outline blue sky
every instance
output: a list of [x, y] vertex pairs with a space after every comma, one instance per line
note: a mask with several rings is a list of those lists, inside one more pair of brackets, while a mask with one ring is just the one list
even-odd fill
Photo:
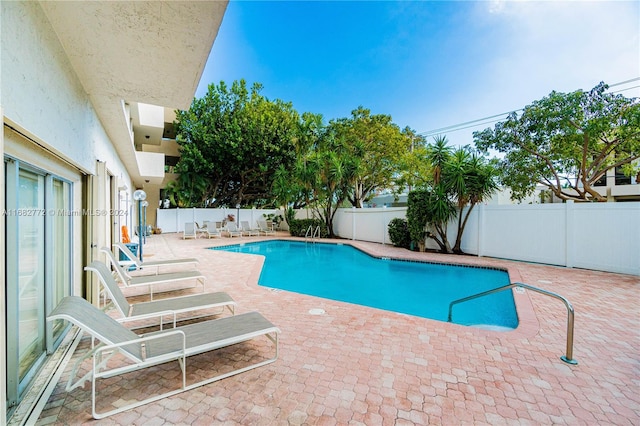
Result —
[[[292, 102], [296, 111], [320, 113], [327, 120], [349, 116], [351, 111], [361, 105], [376, 113], [389, 114], [400, 127], [408, 126], [421, 133], [518, 109], [556, 90], [564, 92], [591, 88], [601, 81], [612, 84], [640, 77], [640, 2], [610, 1], [532, 2], [514, 1], [378, 1], [374, 2], [272, 1], [230, 1], [196, 94], [199, 98], [206, 93], [208, 84], [245, 79], [248, 83], [259, 82], [264, 85], [263, 96]], [[458, 145], [472, 144], [471, 131], [494, 125], [490, 123], [474, 128], [445, 133], [451, 142]], [[621, 91], [626, 96], [640, 96], [640, 88]], [[612, 88], [618, 90], [640, 85], [640, 80]]]

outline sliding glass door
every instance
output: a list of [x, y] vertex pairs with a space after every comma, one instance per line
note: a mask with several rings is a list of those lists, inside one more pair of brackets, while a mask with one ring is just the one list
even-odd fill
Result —
[[[48, 215], [46, 223], [51, 231], [46, 243], [48, 247], [47, 251], [59, 254], [51, 257], [49, 264], [51, 268], [49, 276], [51, 282], [45, 284], [51, 292], [49, 303], [50, 311], [65, 297], [70, 295], [71, 291], [70, 283], [72, 279], [71, 244], [71, 223], [70, 219], [71, 205], [71, 184], [52, 177], [52, 194], [50, 206], [56, 214]], [[54, 343], [60, 338], [67, 325], [65, 321], [57, 320], [52, 323], [52, 334], [48, 340], [49, 344]]]
[[27, 170], [19, 170], [16, 218], [18, 238], [17, 244], [18, 294], [17, 306], [18, 321], [19, 379], [22, 382], [26, 375], [45, 352], [44, 317], [44, 247], [45, 215], [39, 213], [45, 210], [44, 195], [44, 176], [38, 175]]
[[67, 325], [61, 321], [54, 323], [46, 323], [46, 316], [64, 297], [70, 294], [72, 285], [71, 218], [72, 185], [64, 180], [14, 159], [6, 159], [5, 164], [5, 190], [6, 268], [5, 287], [7, 304], [6, 311], [7, 343], [7, 378], [6, 399], [8, 407], [14, 406], [28, 387], [46, 356], [47, 352], [52, 350], [63, 335]]

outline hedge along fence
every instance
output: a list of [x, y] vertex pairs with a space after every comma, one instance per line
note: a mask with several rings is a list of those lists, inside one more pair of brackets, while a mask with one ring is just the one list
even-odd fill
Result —
[[318, 219], [294, 219], [289, 225], [289, 229], [291, 236], [304, 237], [311, 226], [311, 233], [315, 232], [316, 228], [320, 227], [320, 237], [324, 238], [328, 237], [328, 230], [326, 226], [322, 220]]

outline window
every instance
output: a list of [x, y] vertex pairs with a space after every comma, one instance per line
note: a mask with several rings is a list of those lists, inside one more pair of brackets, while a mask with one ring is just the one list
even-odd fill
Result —
[[623, 171], [621, 166], [619, 166], [615, 168], [615, 185], [630, 185], [631, 183], [631, 176], [626, 176]]

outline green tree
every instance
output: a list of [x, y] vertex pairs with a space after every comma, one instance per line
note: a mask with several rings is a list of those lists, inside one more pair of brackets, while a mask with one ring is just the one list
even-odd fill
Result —
[[296, 158], [292, 167], [279, 166], [275, 173], [272, 186], [272, 193], [279, 205], [288, 206], [297, 209], [309, 206], [313, 199], [312, 187], [315, 182], [315, 170], [310, 168], [308, 162], [310, 154], [315, 151], [326, 131], [321, 114], [315, 114], [304, 112], [297, 128], [298, 133], [296, 139]]
[[428, 232], [427, 236], [435, 241], [440, 248], [440, 252], [449, 253], [452, 251], [447, 236], [447, 224], [453, 217], [455, 213], [455, 208], [451, 198], [450, 192], [442, 180], [442, 175], [447, 163], [450, 159], [452, 154], [452, 149], [448, 144], [446, 136], [442, 135], [434, 136], [434, 142], [426, 147], [426, 159], [430, 165], [431, 177], [429, 184], [430, 190], [426, 199], [427, 204], [428, 220], [427, 225], [433, 230]]
[[338, 208], [342, 207], [349, 195], [361, 160], [359, 157], [352, 155], [351, 147], [346, 146], [342, 139], [337, 138], [335, 133], [328, 128], [317, 145], [308, 155], [306, 161], [306, 171], [304, 176], [311, 190], [313, 200], [311, 205], [317, 216], [324, 220], [330, 237], [336, 236], [333, 229], [333, 221]]
[[428, 205], [427, 200], [429, 196], [429, 191], [425, 189], [418, 189], [408, 193], [407, 202], [407, 209], [406, 213], [408, 230], [410, 235], [411, 241], [419, 246], [420, 251], [424, 251], [425, 245], [425, 239], [427, 234], [428, 210]]
[[443, 185], [438, 185], [431, 189], [419, 189], [412, 191], [408, 194], [407, 218], [409, 231], [413, 242], [418, 244], [420, 251], [424, 251], [425, 241], [427, 237], [434, 240], [438, 245], [442, 253], [451, 253], [451, 248], [446, 236], [446, 229], [448, 222], [456, 215], [456, 209], [454, 204], [444, 191]]
[[256, 82], [249, 91], [244, 80], [233, 83], [230, 88], [222, 81], [218, 86], [211, 84], [205, 97], [194, 99], [189, 111], [176, 111], [177, 120], [176, 124], [177, 140], [181, 150], [181, 157], [175, 169], [181, 175], [177, 184], [181, 193], [191, 193], [186, 198], [190, 206], [201, 206], [268, 205], [276, 204], [271, 192], [273, 180], [279, 167], [288, 168], [295, 163], [299, 116], [290, 103], [269, 100], [260, 94], [262, 86]]
[[402, 132], [405, 137], [408, 138], [411, 143], [408, 151], [404, 153], [401, 157], [399, 165], [395, 178], [395, 191], [400, 192], [406, 189], [410, 192], [415, 188], [426, 186], [430, 179], [432, 172], [429, 161], [427, 161], [427, 146], [425, 137], [417, 134], [413, 129], [406, 127]]
[[349, 192], [348, 199], [354, 207], [361, 208], [364, 202], [376, 189], [392, 187], [405, 155], [410, 149], [412, 141], [410, 136], [402, 132], [398, 126], [392, 122], [391, 116], [380, 114], [372, 115], [369, 109], [361, 106], [351, 112], [351, 117], [331, 121], [329, 125], [335, 133], [337, 138], [343, 141], [346, 154], [352, 159], [359, 158], [358, 167], [353, 176], [352, 188]]
[[[453, 253], [462, 253], [461, 246], [462, 237], [469, 217], [475, 205], [489, 198], [499, 188], [496, 181], [497, 171], [494, 163], [487, 161], [467, 147], [462, 147], [455, 150], [444, 165], [442, 181], [447, 193], [452, 199], [456, 200], [457, 208], [457, 231], [455, 243], [453, 249]], [[465, 213], [464, 210], [465, 206], [470, 206]]]
[[636, 160], [640, 157], [640, 104], [637, 98], [627, 98], [619, 94], [605, 93], [608, 88], [607, 84], [601, 83], [588, 92], [579, 90], [566, 94], [553, 91], [547, 96], [524, 108], [521, 114], [511, 113], [506, 120], [496, 124], [494, 128], [474, 133], [474, 140], [477, 147], [485, 151], [492, 149], [504, 154], [500, 162], [501, 182], [512, 189], [512, 199], [521, 200], [533, 192], [537, 184], [544, 185], [562, 200], [591, 201], [604, 201], [607, 197], [597, 192], [593, 185], [610, 170], [620, 166], [629, 175], [637, 173], [640, 165]]
[[[461, 246], [462, 237], [471, 212], [475, 205], [491, 196], [497, 190], [495, 161], [489, 161], [468, 147], [462, 147], [455, 149], [449, 146], [446, 136], [437, 136], [431, 144], [427, 145], [424, 151], [424, 161], [428, 164], [422, 169], [431, 171], [421, 191], [413, 195], [413, 203], [423, 203], [420, 208], [424, 209], [424, 218], [428, 237], [437, 243], [442, 253], [462, 253]], [[457, 217], [457, 231], [455, 243], [452, 250], [447, 233], [448, 223]], [[419, 227], [410, 224], [417, 236]], [[465, 211], [466, 206], [470, 207]]]

